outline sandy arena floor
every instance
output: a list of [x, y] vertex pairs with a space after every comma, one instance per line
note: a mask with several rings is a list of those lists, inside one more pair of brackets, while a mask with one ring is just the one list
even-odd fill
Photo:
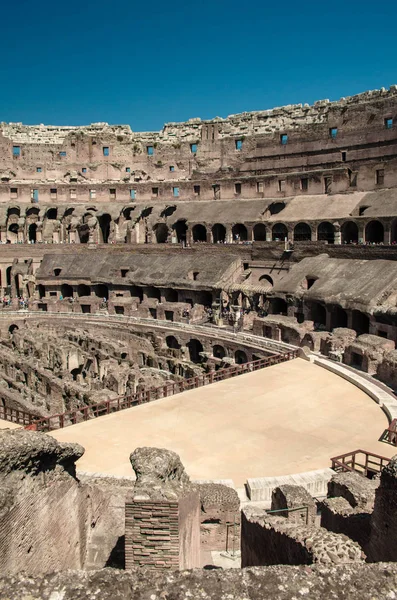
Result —
[[297, 473], [330, 466], [330, 457], [360, 448], [389, 457], [395, 454], [395, 448], [377, 441], [387, 425], [387, 418], [377, 404], [368, 396], [350, 383], [322, 368], [300, 359], [288, 362], [245, 375], [76, 425], [51, 433], [59, 441], [79, 442], [87, 450], [77, 464], [77, 470], [122, 475], [133, 475], [128, 456], [137, 446], [153, 446], [171, 449], [179, 454], [190, 476], [194, 479], [232, 479], [237, 486], [243, 485], [247, 478]]

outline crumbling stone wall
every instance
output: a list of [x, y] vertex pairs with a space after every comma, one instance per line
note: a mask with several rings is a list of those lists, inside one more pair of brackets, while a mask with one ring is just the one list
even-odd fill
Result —
[[109, 491], [88, 483], [82, 483], [76, 478], [74, 462], [83, 454], [84, 449], [77, 444], [60, 444], [47, 435], [22, 430], [0, 430], [0, 481], [1, 485], [0, 522], [0, 566], [3, 573], [16, 573], [22, 571], [31, 574], [68, 569], [100, 568], [105, 566], [118, 540], [124, 533], [124, 515], [120, 513], [120, 493], [117, 487]]
[[23, 573], [17, 574], [11, 578], [5, 577], [0, 578], [0, 598], [10, 600], [20, 600], [25, 597], [31, 600], [41, 600], [45, 598], [68, 600], [84, 600], [91, 596], [101, 600], [135, 600], [139, 598], [158, 598], [172, 596], [173, 600], [184, 600], [189, 597], [195, 600], [204, 597], [208, 600], [229, 600], [233, 598], [251, 600], [294, 600], [304, 596], [312, 600], [323, 600], [327, 598], [349, 598], [349, 600], [379, 600], [392, 599], [397, 587], [397, 566], [392, 563], [382, 563], [375, 565], [355, 563], [351, 565], [312, 565], [311, 568], [285, 565], [242, 569], [216, 570], [211, 571], [198, 569], [179, 572], [169, 572], [138, 570], [123, 572], [107, 569], [90, 573], [79, 571], [72, 571], [65, 573], [56, 573], [43, 577], [27, 577]]
[[200, 497], [201, 513], [200, 517], [201, 543], [201, 547], [206, 550], [215, 551], [231, 551], [233, 547], [237, 550], [240, 545], [240, 501], [237, 493], [234, 489], [222, 484], [210, 483], [199, 484], [198, 489]]
[[241, 549], [242, 567], [278, 564], [287, 564], [291, 565], [321, 563], [326, 564], [339, 564], [363, 561], [365, 557], [359, 545], [343, 535], [331, 533], [320, 527], [297, 525], [284, 518], [271, 516], [265, 512], [258, 509], [247, 507], [242, 512]]
[[368, 549], [369, 560], [375, 562], [384, 560], [389, 561], [397, 561], [397, 547], [396, 543], [397, 529], [397, 455], [392, 458], [387, 466], [382, 470], [380, 478], [380, 484], [376, 491], [374, 508], [371, 520], [371, 531]]

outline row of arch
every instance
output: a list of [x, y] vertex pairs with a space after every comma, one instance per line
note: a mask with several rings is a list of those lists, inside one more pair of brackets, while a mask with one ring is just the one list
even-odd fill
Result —
[[[223, 243], [227, 242], [227, 229], [223, 224], [215, 223], [209, 232], [203, 224], [197, 224], [192, 227], [192, 242], [204, 242]], [[364, 231], [364, 241], [371, 243], [383, 243], [385, 232], [384, 226], [379, 220], [375, 219], [366, 224]], [[347, 221], [340, 227], [341, 243], [358, 243], [360, 239], [358, 224], [353, 221]], [[317, 241], [325, 241], [330, 244], [335, 243], [335, 235], [337, 231], [334, 225], [328, 221], [323, 221], [316, 227]], [[313, 237], [313, 230], [307, 222], [300, 222], [295, 225], [292, 234], [293, 241], [311, 241]], [[282, 222], [273, 224], [271, 231], [271, 241], [282, 241], [290, 238], [288, 227]], [[233, 241], [249, 241], [248, 228], [242, 223], [236, 223], [231, 229]], [[153, 229], [158, 244], [167, 242], [170, 231], [166, 223], [157, 223]], [[258, 223], [253, 228], [252, 241], [267, 241], [268, 229], [264, 223]], [[178, 243], [186, 240], [187, 225], [185, 221], [178, 221], [173, 227], [177, 235]], [[392, 225], [391, 242], [397, 242], [397, 221]]]
[[[202, 343], [197, 338], [193, 338], [185, 345], [188, 349], [191, 362], [196, 363], [196, 364], [202, 362], [202, 354], [204, 350]], [[234, 353], [234, 359], [237, 364], [244, 364], [248, 362], [247, 354], [242, 349], [237, 349]], [[166, 344], [168, 348], [176, 350], [181, 349], [181, 345], [175, 336], [170, 335], [166, 337]], [[224, 347], [218, 344], [215, 344], [212, 349], [213, 355], [215, 358], [222, 359], [226, 357], [226, 351]]]

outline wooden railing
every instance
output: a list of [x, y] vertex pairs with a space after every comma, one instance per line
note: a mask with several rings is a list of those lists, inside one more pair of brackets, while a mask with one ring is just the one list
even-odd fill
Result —
[[384, 441], [388, 441], [387, 442], [392, 445], [397, 446], [397, 419], [393, 419], [389, 425], [389, 426], [385, 432]]
[[0, 406], [0, 419], [1, 419], [17, 424], [22, 425], [26, 427], [31, 426], [40, 418], [36, 415], [31, 414], [19, 409], [14, 408], [5, 406]]
[[168, 382], [163, 385], [138, 392], [134, 394], [104, 401], [88, 406], [83, 406], [63, 413], [41, 418], [33, 417], [29, 424], [33, 424], [35, 429], [39, 431], [48, 431], [64, 427], [122, 410], [163, 398], [185, 391], [194, 389], [227, 379], [251, 372], [296, 358], [298, 350], [292, 350], [287, 352], [267, 357], [251, 362], [222, 369], [177, 382]]
[[338, 472], [357, 472], [363, 476], [371, 478], [374, 474], [378, 473], [389, 463], [390, 459], [386, 457], [368, 452], [364, 450], [359, 449], [333, 458], [331, 458], [331, 468]]

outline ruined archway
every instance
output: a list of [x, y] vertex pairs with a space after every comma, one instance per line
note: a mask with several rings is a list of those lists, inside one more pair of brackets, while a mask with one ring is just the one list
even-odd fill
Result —
[[232, 235], [233, 241], [247, 241], [248, 239], [248, 234], [247, 229], [244, 224], [238, 223], [232, 226]]
[[272, 241], [283, 241], [287, 239], [288, 239], [288, 230], [285, 224], [281, 223], [277, 223], [273, 226], [272, 231]]
[[205, 226], [201, 224], [195, 224], [192, 229], [193, 241], [196, 242], [207, 242], [207, 231]]
[[317, 302], [312, 302], [310, 307], [311, 311], [311, 319], [317, 326], [320, 325], [325, 326], [326, 324], [326, 311], [325, 307], [321, 304]]
[[28, 232], [28, 237], [29, 241], [35, 243], [37, 239], [37, 225], [34, 223], [33, 223], [29, 225]]
[[217, 223], [212, 227], [213, 244], [214, 243], [225, 243], [226, 239], [226, 229], [224, 225]]
[[167, 225], [164, 223], [159, 223], [154, 226], [153, 230], [155, 234], [156, 241], [158, 244], [167, 242], [169, 233], [169, 229]]
[[331, 330], [337, 328], [347, 328], [348, 324], [348, 316], [346, 311], [341, 307], [336, 304], [331, 312]]
[[98, 220], [100, 237], [100, 243], [104, 243], [107, 244], [109, 239], [110, 231], [111, 216], [108, 214], [104, 214], [97, 218], [99, 219]]
[[366, 225], [365, 230], [365, 241], [369, 243], [380, 244], [378, 243], [383, 243], [384, 237], [384, 226], [380, 221], [376, 220], [372, 220]]
[[258, 223], [254, 226], [253, 231], [254, 241], [266, 241], [266, 226], [262, 223]]
[[89, 286], [85, 284], [79, 284], [77, 288], [77, 293], [79, 297], [88, 296], [92, 295], [91, 294], [91, 291]]
[[97, 284], [95, 287], [95, 292], [96, 296], [101, 298], [102, 299], [106, 299], [106, 301], [109, 297], [109, 289], [107, 285], [105, 284]]
[[357, 244], [358, 242], [358, 228], [357, 224], [353, 221], [346, 221], [341, 227], [341, 238], [342, 244], [352, 244], [350, 243]]
[[332, 223], [328, 222], [323, 222], [319, 224], [317, 231], [317, 237], [318, 241], [324, 241], [328, 243], [329, 244], [334, 244], [335, 229]]
[[296, 225], [294, 229], [293, 236], [294, 241], [311, 241], [311, 229], [310, 227], [307, 223], [301, 222]]
[[175, 233], [177, 240], [178, 243], [184, 243], [186, 240], [187, 227], [187, 223], [186, 219], [181, 219], [176, 222], [172, 227]]
[[181, 346], [176, 337], [171, 335], [166, 337], [166, 344], [168, 348], [173, 349], [179, 350], [181, 347]]
[[67, 284], [62, 284], [61, 289], [61, 294], [63, 298], [69, 298], [73, 297], [73, 288], [71, 285]]
[[224, 347], [220, 345], [216, 344], [213, 347], [213, 355], [215, 358], [222, 359], [226, 356], [226, 351]]
[[197, 364], [202, 362], [202, 358], [199, 354], [203, 352], [203, 347], [200, 341], [196, 339], [192, 338], [187, 344], [187, 347], [189, 351], [189, 355], [191, 362], [195, 363]]
[[248, 362], [248, 359], [246, 353], [242, 350], [238, 349], [235, 353], [235, 360], [236, 364], [244, 364]]
[[352, 328], [356, 331], [357, 335], [360, 335], [369, 333], [369, 317], [364, 313], [358, 310], [352, 310]]

